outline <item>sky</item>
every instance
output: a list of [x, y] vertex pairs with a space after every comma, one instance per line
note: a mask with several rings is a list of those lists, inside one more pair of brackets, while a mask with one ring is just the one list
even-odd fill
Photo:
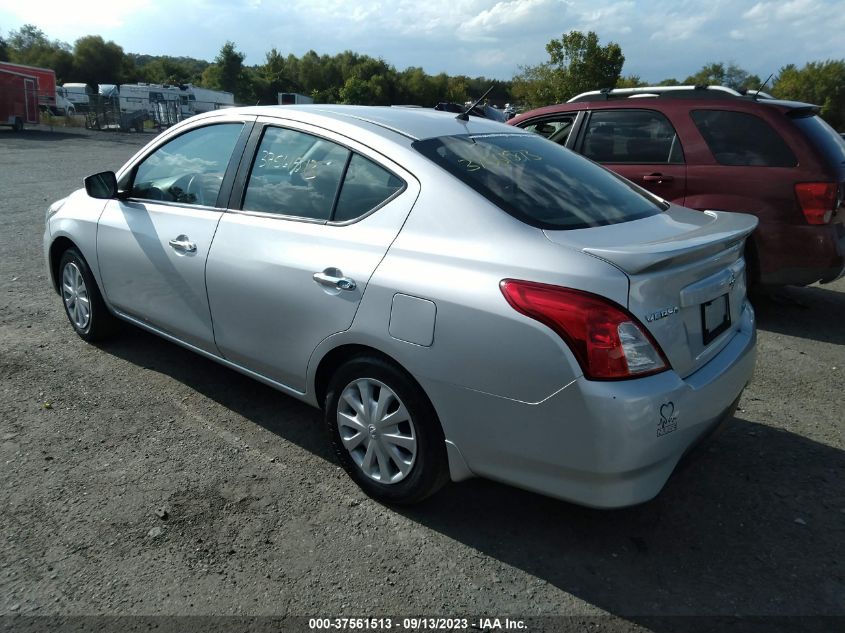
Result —
[[613, 41], [620, 45], [626, 58], [623, 74], [655, 82], [671, 77], [682, 79], [711, 62], [733, 63], [764, 78], [786, 64], [845, 58], [845, 0], [376, 0], [369, 2], [343, 0], [82, 0], [75, 2], [0, 0], [0, 34], [30, 23], [42, 29], [48, 37], [72, 43], [83, 35], [99, 35], [122, 46], [125, 52], [213, 59], [227, 39], [246, 55], [246, 65], [262, 64], [271, 47], [300, 57], [310, 49], [330, 55], [347, 50], [382, 58], [400, 70], [415, 65], [428, 72], [510, 79], [525, 65], [534, 65], [549, 60], [544, 44], [570, 30], [595, 31], [603, 44]]

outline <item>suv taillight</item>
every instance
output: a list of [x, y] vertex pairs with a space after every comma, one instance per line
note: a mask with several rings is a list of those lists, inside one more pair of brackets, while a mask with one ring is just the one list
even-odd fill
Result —
[[526, 281], [506, 279], [500, 283], [501, 291], [511, 306], [519, 312], [548, 326], [566, 342], [578, 361], [586, 377], [595, 380], [617, 380], [641, 377], [661, 372], [669, 368], [669, 364], [659, 346], [633, 315], [617, 304], [605, 298], [583, 291]]
[[795, 190], [797, 198], [808, 223], [817, 225], [826, 224], [830, 221], [836, 209], [838, 188], [837, 183], [817, 182], [815, 183], [796, 183]]

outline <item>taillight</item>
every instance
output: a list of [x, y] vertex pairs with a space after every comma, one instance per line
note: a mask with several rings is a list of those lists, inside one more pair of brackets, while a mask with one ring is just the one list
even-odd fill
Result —
[[836, 208], [838, 188], [836, 183], [818, 182], [816, 183], [796, 183], [795, 190], [798, 200], [806, 219], [809, 224], [827, 224], [831, 219]]
[[500, 283], [501, 292], [515, 310], [550, 327], [568, 344], [586, 377], [595, 380], [616, 380], [646, 376], [666, 370], [669, 364], [659, 346], [633, 315], [616, 303], [592, 293], [534, 282], [506, 279]]

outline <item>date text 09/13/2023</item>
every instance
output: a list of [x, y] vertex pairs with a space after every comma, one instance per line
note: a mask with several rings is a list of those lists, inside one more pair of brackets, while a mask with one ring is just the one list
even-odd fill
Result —
[[377, 631], [396, 630], [407, 631], [430, 630], [463, 630], [468, 628], [483, 630], [526, 630], [525, 620], [518, 619], [491, 617], [463, 618], [431, 617], [379, 618], [334, 617], [333, 618], [309, 618], [308, 624], [309, 630], [364, 630]]

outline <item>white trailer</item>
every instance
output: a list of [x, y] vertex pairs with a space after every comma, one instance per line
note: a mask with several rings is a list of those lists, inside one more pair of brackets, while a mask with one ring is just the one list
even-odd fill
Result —
[[59, 94], [80, 109], [84, 109], [88, 107], [90, 102], [88, 85], [84, 83], [66, 83], [61, 86], [57, 87], [57, 94]]
[[187, 98], [193, 113], [201, 113], [223, 108], [234, 107], [235, 103], [233, 93], [198, 87], [187, 83], [184, 87], [180, 86], [184, 93], [187, 93]]
[[182, 107], [180, 92], [178, 88], [154, 84], [140, 83], [136, 84], [121, 84], [118, 89], [119, 101], [119, 109], [122, 114], [133, 114], [146, 111], [147, 116], [157, 124], [167, 126], [172, 125], [186, 117]]

